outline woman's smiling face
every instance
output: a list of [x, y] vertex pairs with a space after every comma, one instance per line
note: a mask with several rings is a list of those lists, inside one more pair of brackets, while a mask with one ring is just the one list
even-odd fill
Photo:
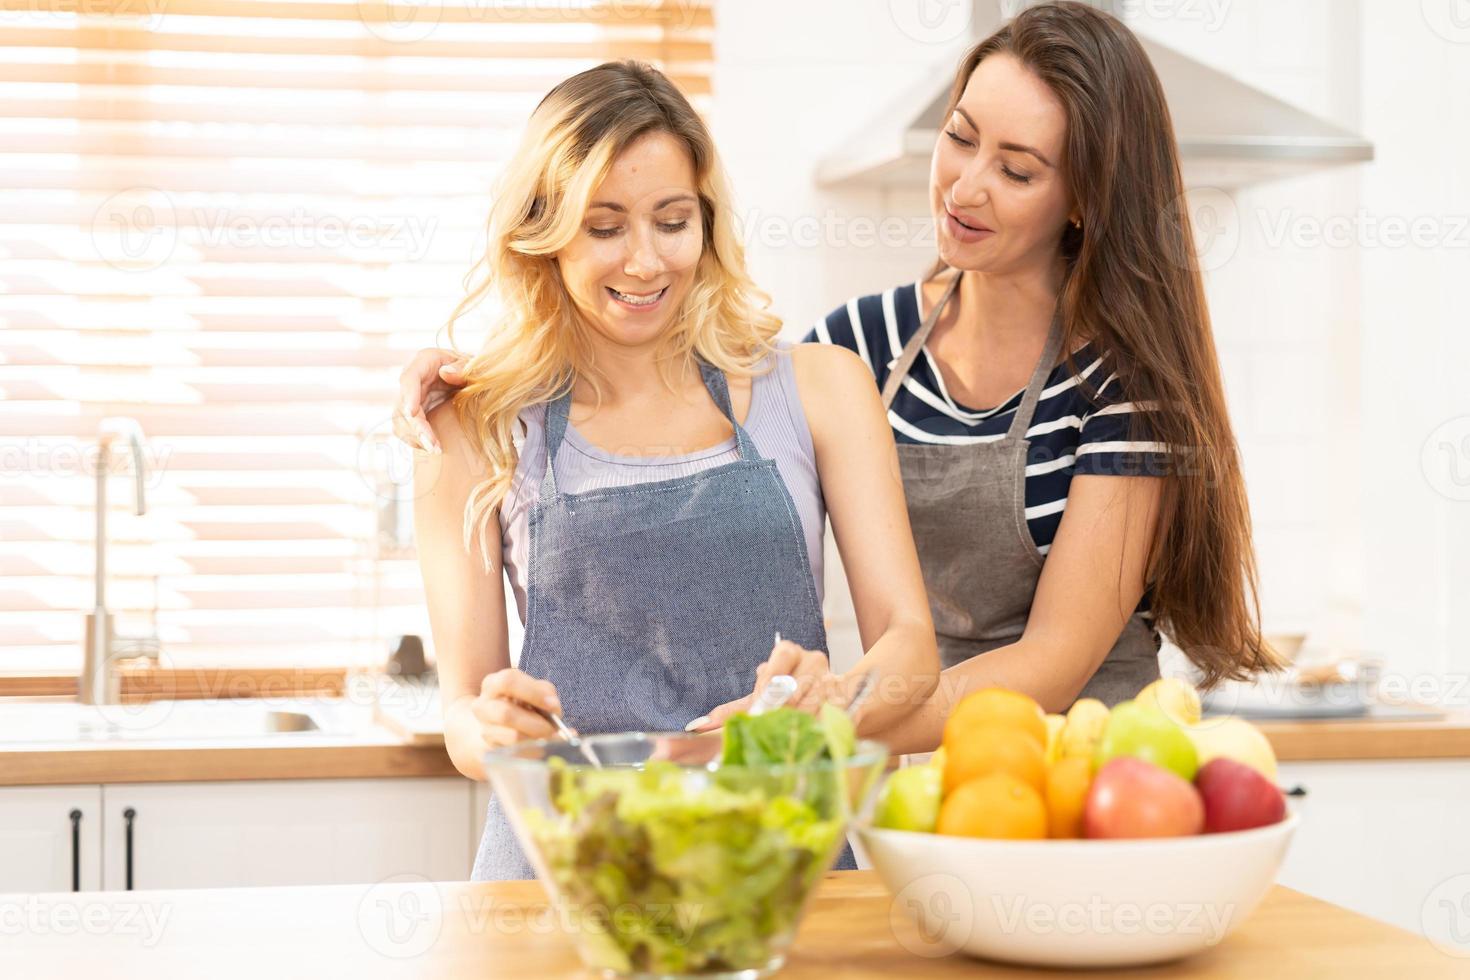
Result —
[[940, 259], [953, 268], [988, 272], [1006, 272], [1053, 258], [1074, 206], [1063, 169], [1067, 127], [1063, 106], [1049, 88], [1014, 56], [999, 52], [983, 59], [972, 74], [957, 105], [943, 125], [932, 159], [930, 185], [931, 209], [936, 225]]
[[601, 338], [619, 346], [636, 347], [654, 342], [664, 333], [689, 291], [703, 250], [704, 232], [692, 158], [684, 144], [666, 132], [653, 132], [636, 139], [616, 157], [608, 174], [593, 193], [582, 226], [574, 240], [556, 254], [562, 278], [580, 315]]

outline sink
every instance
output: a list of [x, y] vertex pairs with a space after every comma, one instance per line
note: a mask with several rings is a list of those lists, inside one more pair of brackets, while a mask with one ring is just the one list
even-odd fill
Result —
[[349, 735], [357, 729], [340, 715], [335, 704], [325, 701], [286, 705], [250, 700], [206, 699], [179, 701], [162, 700], [138, 704], [112, 705], [85, 705], [70, 701], [48, 702], [0, 702], [0, 744], [72, 742], [135, 742], [248, 739], [294, 740]]

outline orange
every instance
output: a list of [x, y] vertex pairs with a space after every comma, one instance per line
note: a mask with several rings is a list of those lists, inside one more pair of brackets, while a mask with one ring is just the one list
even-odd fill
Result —
[[1040, 793], [1030, 785], [1007, 773], [994, 773], [967, 782], [945, 797], [938, 816], [936, 832], [945, 835], [987, 838], [1020, 839], [1040, 839], [1046, 837], [1047, 825], [1046, 809]]
[[1045, 788], [1045, 799], [1048, 816], [1048, 833], [1051, 838], [1081, 838], [1083, 834], [1083, 815], [1092, 777], [1090, 759], [1083, 757], [1069, 757], [1057, 761], [1048, 769]]
[[943, 786], [946, 794], [972, 779], [998, 772], [1007, 773], [1040, 792], [1044, 790], [1046, 770], [1042, 745], [1020, 730], [990, 725], [983, 725], [969, 730], [958, 740], [946, 745]]
[[1033, 737], [1043, 749], [1047, 743], [1047, 726], [1044, 713], [1039, 704], [1025, 694], [1003, 688], [991, 687], [969, 694], [954, 708], [946, 722], [943, 742], [947, 745], [953, 741], [964, 737], [965, 733], [978, 726], [989, 725], [1017, 729]]

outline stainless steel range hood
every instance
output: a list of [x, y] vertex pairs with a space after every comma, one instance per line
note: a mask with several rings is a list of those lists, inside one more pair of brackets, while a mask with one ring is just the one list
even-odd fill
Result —
[[[1149, 38], [1140, 36], [1164, 87], [1177, 135], [1186, 186], [1230, 188], [1373, 159], [1372, 142]], [[892, 102], [847, 143], [821, 160], [815, 178], [821, 186], [925, 187], [928, 177], [929, 161], [947, 103], [954, 69], [964, 48], [958, 48], [911, 89]], [[1002, 21], [995, 0], [976, 0], [971, 32], [978, 38], [987, 34]]]

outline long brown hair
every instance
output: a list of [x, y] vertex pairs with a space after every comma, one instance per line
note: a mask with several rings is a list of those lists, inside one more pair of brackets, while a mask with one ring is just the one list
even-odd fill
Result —
[[1048, 2], [1027, 9], [964, 55], [948, 105], [952, 113], [978, 63], [995, 53], [1008, 52], [1045, 82], [1063, 105], [1067, 119], [1066, 176], [1081, 219], [1080, 228], [1068, 223], [1060, 244], [1068, 273], [1060, 296], [1066, 352], [1087, 337], [1105, 357], [1130, 401], [1152, 403], [1153, 411], [1131, 413], [1132, 437], [1169, 446], [1160, 519], [1147, 555], [1152, 611], [1156, 622], [1201, 671], [1204, 686], [1283, 666], [1262, 636], [1249, 509], [1196, 258], [1171, 118], [1155, 71], [1134, 34], [1113, 16], [1078, 2]]

